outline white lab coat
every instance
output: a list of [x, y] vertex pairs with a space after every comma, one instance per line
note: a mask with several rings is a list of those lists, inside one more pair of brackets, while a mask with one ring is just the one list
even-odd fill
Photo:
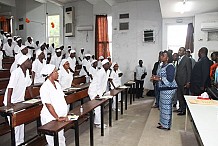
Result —
[[72, 71], [71, 73], [69, 69], [68, 72], [62, 67], [61, 66], [59, 72], [58, 70], [59, 75], [58, 79], [62, 89], [63, 90], [67, 88], [70, 88], [72, 84], [73, 78], [73, 76]]
[[19, 52], [16, 56], [15, 54], [15, 59], [12, 65], [11, 64], [10, 73], [12, 73], [18, 66], [17, 62], [19, 58], [23, 55], [21, 51], [20, 54]]
[[60, 65], [62, 58], [62, 56], [58, 57], [57, 56], [55, 53], [54, 55], [52, 55], [50, 62], [50, 64], [56, 65], [54, 66], [58, 69]]
[[[95, 98], [98, 94], [101, 98], [102, 97], [104, 92], [106, 92], [107, 83], [108, 79], [108, 75], [104, 68], [103, 68], [98, 71], [97, 71], [96, 75], [93, 79], [93, 80], [90, 85], [88, 91], [89, 96], [91, 100], [95, 99]], [[96, 109], [95, 107], [95, 115], [94, 124], [101, 124], [101, 122], [100, 107], [99, 105]]]
[[[4, 105], [7, 106], [7, 102], [8, 88], [13, 88], [13, 91], [11, 97], [11, 103], [15, 103], [24, 101], [24, 99], [26, 88], [27, 87], [31, 85], [31, 80], [29, 74], [29, 70], [26, 71], [26, 77], [25, 77], [23, 72], [21, 68], [19, 66], [18, 68], [14, 70], [11, 74], [8, 86], [7, 87], [4, 97]], [[24, 124], [15, 127], [15, 137], [16, 145], [18, 145], [24, 142]]]
[[74, 56], [73, 60], [71, 57], [68, 57], [67, 59], [70, 65], [70, 68], [74, 71], [75, 71], [76, 63], [76, 58]]
[[8, 43], [6, 43], [3, 45], [3, 49], [1, 50], [4, 50], [6, 55], [10, 57], [14, 57], [13, 53], [15, 45], [12, 43], [10, 47]]
[[21, 52], [21, 47], [20, 47], [17, 45], [15, 45], [14, 50], [15, 54], [17, 54]]
[[[98, 70], [97, 66], [95, 69], [93, 66], [91, 66], [89, 72], [92, 76], [94, 78], [95, 77]], [[92, 82], [92, 79], [90, 77], [90, 82]]]
[[42, 69], [46, 64], [46, 60], [43, 59], [43, 63], [40, 62], [38, 58], [32, 63], [32, 71], [36, 73], [35, 74], [34, 83], [43, 83], [45, 81], [45, 77], [43, 77], [40, 73]]
[[[33, 50], [36, 50], [34, 49], [29, 49], [28, 47], [28, 52], [27, 56], [30, 58], [33, 57]], [[25, 46], [34, 47], [35, 47], [33, 40], [30, 44], [27, 40], [25, 43]]]
[[[64, 94], [59, 83], [55, 81], [56, 89], [49, 79], [47, 79], [43, 84], [40, 89], [40, 95], [43, 106], [40, 116], [41, 116], [41, 121], [42, 125], [43, 125], [55, 119], [51, 114], [45, 104], [51, 104], [59, 117], [67, 116], [68, 109], [67, 104], [64, 97]], [[59, 143], [60, 146], [64, 146], [66, 145], [65, 143], [64, 130], [63, 130], [58, 133]], [[51, 136], [47, 136], [46, 134], [46, 139], [48, 143], [49, 146], [53, 146], [54, 144], [53, 137]]]

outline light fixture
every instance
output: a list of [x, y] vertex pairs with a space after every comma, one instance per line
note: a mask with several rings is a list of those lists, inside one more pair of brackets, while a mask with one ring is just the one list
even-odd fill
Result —
[[185, 11], [186, 12], [190, 11], [191, 7], [191, 2], [187, 0], [182, 0], [184, 1], [181, 1], [176, 4], [175, 11], [181, 13], [182, 15]]

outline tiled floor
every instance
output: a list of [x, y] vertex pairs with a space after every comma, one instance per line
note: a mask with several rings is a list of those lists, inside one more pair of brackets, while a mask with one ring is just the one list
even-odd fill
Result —
[[[170, 131], [166, 131], [160, 130], [156, 128], [159, 118], [159, 113], [158, 109], [151, 108], [154, 101], [154, 97], [144, 97], [146, 98], [136, 99], [131, 106], [128, 102], [128, 110], [124, 111], [124, 115], [121, 116], [119, 112], [119, 120], [115, 121], [115, 113], [113, 113], [113, 126], [105, 128], [105, 135], [100, 137], [100, 129], [94, 127], [94, 145], [97, 146], [158, 146], [198, 146], [189, 121], [188, 126], [186, 133], [184, 130], [185, 124], [185, 116], [180, 117], [173, 113], [172, 127]], [[89, 146], [89, 122], [84, 122], [80, 127], [80, 146]], [[75, 146], [74, 139], [74, 130], [69, 130], [65, 133], [67, 146]], [[36, 131], [34, 123], [33, 123], [26, 126], [26, 137], [29, 136], [35, 135]], [[10, 144], [10, 136], [8, 133], [7, 135], [0, 137], [0, 145], [4, 145], [6, 146]], [[106, 112], [105, 117], [105, 123], [108, 124], [108, 117], [107, 106], [104, 112]]]

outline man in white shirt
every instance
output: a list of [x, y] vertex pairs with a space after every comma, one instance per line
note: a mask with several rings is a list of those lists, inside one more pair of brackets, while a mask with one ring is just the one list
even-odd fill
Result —
[[56, 54], [54, 55], [52, 55], [50, 63], [51, 64], [56, 65], [54, 66], [58, 69], [60, 65], [62, 59], [62, 55], [60, 54], [62, 54], [62, 50], [58, 48], [57, 50], [56, 48]]
[[[9, 107], [13, 106], [13, 104], [24, 101], [25, 94], [26, 88], [27, 88], [32, 98], [32, 93], [30, 88], [31, 82], [31, 80], [29, 74], [29, 69], [31, 69], [31, 66], [32, 64], [28, 57], [25, 55], [24, 55], [19, 58], [18, 63], [20, 66], [11, 73], [10, 79], [4, 96], [4, 105]], [[15, 136], [16, 146], [19, 145], [24, 142], [24, 124], [15, 127]]]
[[104, 57], [102, 56], [99, 57], [98, 65], [98, 69], [101, 69], [102, 65], [102, 61], [104, 60]]
[[90, 80], [89, 75], [90, 77], [89, 72], [89, 70], [91, 66], [90, 57], [92, 56], [89, 54], [85, 54], [85, 57], [82, 62], [82, 68], [80, 72], [80, 76], [81, 76], [85, 75], [86, 77], [86, 82], [87, 84]]
[[76, 57], [75, 59], [76, 53], [76, 51], [75, 50], [71, 50], [70, 53], [70, 55], [67, 59], [70, 65], [70, 70], [73, 74], [75, 72], [76, 62]]
[[142, 97], [140, 98], [143, 98], [143, 93], [144, 87], [143, 89], [144, 83], [144, 79], [147, 74], [146, 68], [142, 65], [143, 63], [143, 61], [141, 60], [139, 60], [139, 65], [135, 67], [134, 78], [134, 79], [136, 82], [136, 97], [138, 98]]
[[12, 37], [8, 37], [7, 44], [6, 42], [3, 46], [3, 50], [2, 48], [4, 55], [4, 56], [13, 57], [14, 57], [14, 47], [15, 47], [13, 43], [12, 42]]
[[27, 39], [26, 43], [25, 41], [25, 46], [29, 47], [28, 48], [28, 52], [27, 56], [30, 58], [34, 57], [33, 56], [33, 51], [35, 50], [34, 46], [35, 47], [32, 37], [28, 36]]
[[[108, 81], [108, 74], [107, 72], [110, 67], [109, 63], [110, 62], [106, 59], [102, 61], [102, 63], [103, 67], [97, 72], [95, 78], [94, 76], [93, 80], [90, 85], [88, 91], [89, 96], [91, 100], [102, 97], [106, 91], [106, 89]], [[100, 107], [99, 105], [96, 109], [95, 107], [95, 114], [94, 123], [98, 129], [99, 128], [101, 127], [101, 117], [100, 112], [101, 114]], [[106, 128], [107, 125], [104, 124], [104, 128]]]
[[20, 53], [22, 44], [22, 39], [19, 37], [16, 39], [17, 45], [15, 45], [14, 50], [15, 55], [18, 55], [16, 54]]

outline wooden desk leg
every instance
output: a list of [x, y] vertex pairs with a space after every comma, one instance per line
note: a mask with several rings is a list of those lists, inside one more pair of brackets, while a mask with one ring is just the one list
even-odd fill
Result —
[[59, 144], [58, 133], [54, 133], [54, 146], [59, 146]]
[[125, 101], [125, 110], [127, 110], [127, 100], [128, 90], [126, 88], [125, 92], [126, 90]]
[[79, 146], [79, 127], [78, 120], [76, 120], [75, 123], [75, 146]]
[[130, 98], [130, 104], [132, 104], [132, 100], [133, 92], [133, 88], [131, 84], [130, 89], [131, 89]]
[[113, 98], [110, 98], [109, 101], [109, 126], [112, 127], [112, 102]]
[[[133, 101], [135, 101], [135, 97], [136, 93], [137, 92], [133, 93]], [[136, 84], [133, 84], [133, 90], [136, 89]]]
[[123, 115], [123, 90], [121, 93], [121, 115]]
[[11, 146], [16, 146], [15, 134], [15, 130], [13, 126], [12, 128], [12, 115], [10, 115], [10, 119], [9, 124], [10, 122], [11, 135]]
[[118, 120], [118, 93], [115, 98], [116, 98], [116, 120]]
[[94, 136], [93, 131], [93, 110], [91, 110], [89, 114], [90, 114], [90, 120], [89, 118], [90, 122], [90, 146], [94, 146], [94, 143], [93, 134]]
[[101, 136], [104, 136], [104, 104], [101, 104]]

